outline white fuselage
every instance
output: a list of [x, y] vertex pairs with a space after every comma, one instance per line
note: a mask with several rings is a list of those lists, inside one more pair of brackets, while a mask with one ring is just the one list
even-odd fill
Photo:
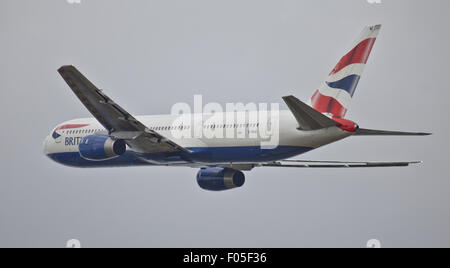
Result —
[[[179, 145], [192, 151], [192, 154], [177, 155], [171, 154], [158, 154], [152, 155], [140, 154], [127, 146], [127, 153], [117, 159], [102, 161], [90, 161], [79, 157], [78, 145], [84, 137], [91, 135], [109, 135], [104, 127], [94, 118], [75, 119], [59, 124], [45, 140], [44, 145], [44, 153], [59, 163], [74, 166], [120, 166], [145, 164], [158, 165], [179, 164], [184, 162], [188, 165], [197, 166], [202, 163], [258, 163], [286, 159], [336, 141], [352, 135], [352, 133], [333, 127], [312, 131], [304, 131], [298, 130], [298, 123], [290, 111], [280, 111], [278, 117], [259, 121], [252, 112], [242, 113], [223, 113], [198, 115], [188, 114], [181, 117], [176, 115], [159, 115], [137, 116], [136, 119], [144, 124], [148, 129], [156, 132]], [[223, 118], [234, 118], [234, 122], [229, 121]]]

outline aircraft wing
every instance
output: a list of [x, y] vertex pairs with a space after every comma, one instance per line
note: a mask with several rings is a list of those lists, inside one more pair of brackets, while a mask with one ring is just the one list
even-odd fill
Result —
[[260, 166], [267, 167], [280, 167], [303, 168], [358, 168], [381, 167], [404, 167], [408, 166], [412, 164], [421, 164], [421, 161], [399, 162], [355, 162], [347, 161], [349, 162], [343, 161], [319, 161], [297, 160], [284, 160], [280, 161], [260, 164]]
[[169, 140], [158, 133], [149, 129], [107, 96], [73, 66], [63, 66], [57, 70], [75, 94], [94, 117], [107, 129], [110, 136], [119, 139], [125, 140], [128, 146], [138, 152], [144, 153], [173, 152], [181, 151], [190, 152], [190, 151]]
[[415, 161], [393, 162], [365, 162], [343, 161], [320, 161], [298, 160], [282, 160], [273, 162], [253, 163], [252, 162], [246, 163], [218, 163], [214, 164], [210, 163], [173, 163], [167, 165], [172, 166], [184, 166], [194, 168], [222, 167], [226, 167], [243, 171], [249, 171], [257, 167], [275, 167], [298, 168], [364, 168], [387, 167], [406, 167], [410, 165], [424, 163], [421, 161]]

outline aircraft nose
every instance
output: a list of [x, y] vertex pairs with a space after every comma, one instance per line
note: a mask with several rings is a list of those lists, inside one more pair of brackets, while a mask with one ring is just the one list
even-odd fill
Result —
[[43, 152], [46, 156], [47, 155], [51, 152], [49, 152], [50, 140], [51, 142], [50, 136], [46, 136], [45, 140], [44, 138], [43, 147]]

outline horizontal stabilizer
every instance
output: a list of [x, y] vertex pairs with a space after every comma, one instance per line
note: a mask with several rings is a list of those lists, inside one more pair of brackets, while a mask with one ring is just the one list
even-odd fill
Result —
[[295, 117], [299, 124], [299, 129], [304, 130], [316, 130], [330, 127], [339, 125], [339, 123], [333, 120], [319, 112], [313, 108], [302, 102], [294, 96], [284, 96], [283, 99]]
[[359, 128], [354, 135], [357, 136], [424, 136], [431, 135], [431, 133], [415, 132], [407, 132], [395, 131], [377, 130], [367, 129]]

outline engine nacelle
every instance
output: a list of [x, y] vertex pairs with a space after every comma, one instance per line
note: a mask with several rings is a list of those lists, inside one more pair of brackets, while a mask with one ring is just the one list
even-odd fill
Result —
[[79, 153], [84, 159], [97, 161], [106, 160], [119, 156], [125, 153], [126, 149], [126, 144], [124, 140], [115, 140], [108, 136], [104, 135], [90, 135], [85, 137], [84, 137], [79, 145]]
[[227, 190], [243, 186], [245, 182], [245, 176], [241, 171], [229, 168], [214, 167], [212, 168], [203, 168], [198, 172], [197, 177], [197, 181], [199, 186], [203, 189], [213, 191], [220, 191]]

